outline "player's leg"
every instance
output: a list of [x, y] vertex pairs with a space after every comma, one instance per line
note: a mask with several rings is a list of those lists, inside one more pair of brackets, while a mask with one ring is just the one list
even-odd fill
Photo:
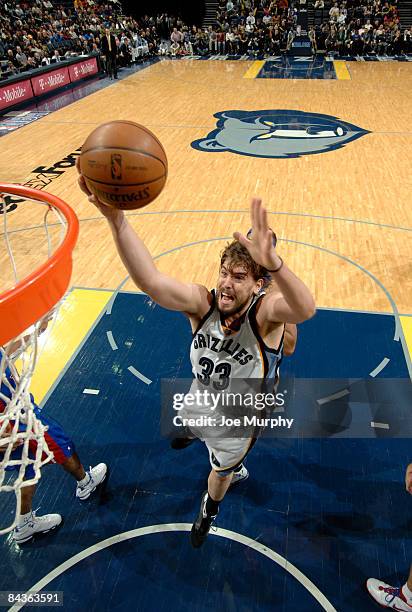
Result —
[[[32, 509], [32, 504], [35, 491], [35, 485], [30, 485], [21, 487], [20, 512], [16, 528], [14, 529], [13, 536], [14, 541], [20, 544], [26, 543], [33, 539], [34, 536], [47, 533], [59, 526], [62, 522], [62, 517], [58, 514], [48, 514], [41, 516], [36, 516]], [[25, 479], [30, 479], [34, 477], [34, 472], [32, 466], [27, 466], [25, 474]]]
[[208, 482], [208, 492], [211, 498], [217, 502], [222, 501], [226, 493], [230, 486], [232, 479], [233, 475], [233, 471], [223, 473], [219, 473], [212, 469], [209, 475]]
[[368, 579], [366, 585], [369, 593], [377, 603], [384, 607], [396, 610], [408, 612], [412, 612], [412, 565], [411, 565], [407, 582], [401, 587], [393, 587], [380, 580], [372, 578]]
[[31, 485], [21, 488], [21, 493], [20, 514], [23, 515], [30, 513], [32, 510], [32, 502], [35, 491], [36, 485]]
[[74, 451], [71, 457], [67, 458], [65, 462], [61, 464], [64, 470], [72, 475], [78, 482], [83, 480], [86, 476], [86, 472], [76, 452]]
[[219, 506], [231, 484], [234, 474], [234, 470], [238, 470], [242, 468], [244, 459], [254, 444], [254, 439], [243, 439], [238, 439], [204, 440], [209, 451], [210, 461], [212, 468], [208, 481], [208, 490], [202, 494], [200, 509], [198, 516], [192, 527], [191, 534], [191, 543], [196, 548], [200, 547], [206, 538], [215, 519], [219, 511]]
[[232, 470], [218, 473], [212, 468], [208, 481], [208, 490], [203, 493], [201, 499], [200, 510], [197, 518], [192, 527], [191, 534], [191, 542], [193, 547], [197, 548], [202, 545], [208, 534], [212, 525], [216, 518], [219, 511], [219, 504], [223, 499], [227, 491], [230, 486], [233, 474]]
[[85, 470], [77, 453], [73, 442], [63, 429], [59, 423], [41, 413], [40, 417], [44, 425], [48, 426], [45, 438], [50, 451], [53, 453], [54, 461], [63, 467], [63, 469], [72, 475], [77, 480], [76, 493], [76, 497], [82, 500], [86, 500], [106, 478], [107, 472], [107, 465], [102, 463]]

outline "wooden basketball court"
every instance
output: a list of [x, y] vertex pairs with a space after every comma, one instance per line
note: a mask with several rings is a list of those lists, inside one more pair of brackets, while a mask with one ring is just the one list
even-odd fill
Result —
[[[163, 193], [147, 208], [126, 214], [162, 270], [181, 279], [215, 286], [220, 252], [235, 230], [246, 232], [250, 226], [249, 207], [251, 196], [260, 196], [268, 207], [271, 225], [279, 237], [279, 253], [314, 292], [319, 312], [302, 330], [296, 355], [282, 364], [282, 371], [305, 377], [354, 378], [384, 376], [402, 379], [412, 375], [412, 211], [410, 206], [412, 145], [411, 116], [412, 67], [407, 62], [358, 62], [336, 67], [337, 80], [258, 78], [263, 63], [240, 61], [165, 60], [151, 66], [0, 138], [1, 180], [40, 187], [70, 203], [80, 219], [80, 237], [75, 251], [71, 293], [64, 303], [49, 348], [43, 353], [31, 387], [39, 404], [51, 397], [46, 410], [71, 430], [83, 453], [115, 466], [109, 486], [116, 492], [93, 512], [73, 507], [72, 494], [50, 470], [40, 484], [46, 511], [68, 509], [64, 531], [50, 538], [50, 544], [21, 556], [4, 543], [6, 568], [28, 564], [24, 579], [19, 568], [4, 585], [26, 590], [36, 584], [55, 589], [54, 579], [64, 573], [67, 606], [87, 608], [88, 598], [103, 609], [121, 589], [122, 605], [151, 611], [147, 573], [155, 560], [164, 559], [160, 582], [153, 576], [164, 609], [182, 609], [182, 601], [167, 603], [181, 571], [181, 594], [194, 578], [190, 596], [209, 588], [201, 582], [213, 566], [226, 582], [214, 595], [246, 609], [291, 609], [314, 610], [312, 596], [324, 610], [369, 610], [361, 584], [368, 575], [407, 572], [406, 545], [410, 539], [407, 509], [402, 501], [402, 470], [410, 458], [409, 440], [288, 440], [277, 445], [263, 439], [248, 463], [252, 477], [243, 492], [230, 494], [216, 534], [249, 547], [234, 554], [214, 539], [204, 555], [195, 557], [181, 532], [189, 529], [201, 484], [199, 473], [207, 473], [207, 459], [199, 446], [185, 451], [187, 490], [181, 484], [181, 458], [170, 452], [167, 441], [160, 438], [153, 379], [179, 374], [184, 378], [188, 323], [153, 306], [128, 279], [105, 221], [78, 189], [74, 163], [88, 134], [100, 123], [116, 119], [133, 120], [150, 128], [164, 145], [169, 161], [169, 177]], [[22, 268], [28, 273], [45, 255], [37, 246], [38, 229], [30, 208], [19, 201], [6, 217]], [[299, 154], [258, 156], [247, 151], [259, 141], [294, 148], [298, 137], [305, 143]], [[153, 534], [102, 562], [96, 551], [147, 534]], [[261, 580], [260, 561], [251, 561], [254, 547], [282, 567], [268, 568], [268, 580]], [[2, 251], [0, 270], [1, 285], [12, 283], [6, 252]], [[320, 129], [328, 133], [334, 146], [319, 146]], [[373, 438], [381, 435], [367, 413], [365, 422]], [[387, 488], [376, 496], [375, 471]], [[246, 566], [251, 577], [247, 590], [242, 583]], [[170, 569], [163, 551], [170, 539]], [[375, 536], [371, 524], [387, 520]], [[316, 116], [323, 126], [304, 128]], [[259, 115], [259, 132], [254, 133], [254, 113]], [[346, 130], [353, 129], [355, 137], [344, 141]], [[112, 311], [112, 295], [120, 297]], [[85, 569], [80, 563], [93, 554]], [[139, 369], [147, 378], [135, 377]]]
[[[387, 295], [365, 270], [378, 279], [392, 297], [400, 313], [412, 313], [411, 235], [412, 215], [410, 206], [412, 143], [410, 119], [412, 73], [409, 63], [351, 63], [349, 80], [295, 80], [243, 78], [252, 62], [228, 61], [163, 61], [62, 109], [1, 139], [1, 178], [6, 181], [24, 183], [36, 176], [35, 168], [48, 168], [80, 148], [88, 133], [99, 123], [122, 118], [139, 122], [154, 131], [164, 145], [169, 159], [169, 176], [166, 187], [158, 199], [142, 212], [129, 213], [129, 218], [154, 256], [194, 242], [206, 241], [160, 259], [160, 268], [188, 281], [195, 280], [212, 287], [217, 273], [217, 259], [223, 243], [215, 238], [230, 237], [233, 231], [249, 228], [248, 204], [253, 195], [261, 196], [271, 214], [271, 224], [281, 239], [280, 253], [313, 290], [319, 307], [392, 312]], [[223, 152], [206, 154], [191, 147], [191, 142], [205, 136], [216, 127], [215, 113], [227, 110], [287, 109], [327, 114], [359, 126], [371, 133], [337, 150], [289, 159], [269, 159]], [[77, 187], [75, 168], [66, 169], [44, 188], [68, 201], [81, 220], [80, 240], [75, 254], [73, 286], [115, 289], [125, 277], [125, 270], [116, 254], [108, 228]], [[24, 226], [24, 208], [20, 205], [18, 213], [18, 227]], [[24, 254], [29, 268], [31, 253]], [[130, 282], [123, 288], [134, 289]]]

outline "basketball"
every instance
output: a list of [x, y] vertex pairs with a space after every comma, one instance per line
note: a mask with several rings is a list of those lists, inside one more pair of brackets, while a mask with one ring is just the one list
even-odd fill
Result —
[[130, 210], [144, 207], [154, 200], [161, 192], [167, 179], [168, 165], [165, 151], [160, 142], [152, 132], [143, 126], [131, 121], [119, 120], [102, 124], [95, 129], [87, 138], [82, 148], [80, 159], [80, 169], [89, 190], [103, 203], [116, 208]]

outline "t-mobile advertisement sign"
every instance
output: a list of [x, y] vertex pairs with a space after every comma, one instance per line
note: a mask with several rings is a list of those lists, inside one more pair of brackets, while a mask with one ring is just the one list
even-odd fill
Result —
[[37, 96], [59, 88], [64, 86], [70, 83], [68, 67], [59, 69], [51, 71], [52, 72], [32, 77], [31, 81], [34, 93]]
[[33, 93], [31, 85], [29, 79], [12, 84], [0, 87], [0, 110], [7, 108], [7, 107], [15, 105], [25, 100], [29, 99], [33, 97]]
[[87, 77], [97, 73], [98, 69], [97, 62], [95, 57], [88, 59], [69, 66], [70, 80], [73, 82]]

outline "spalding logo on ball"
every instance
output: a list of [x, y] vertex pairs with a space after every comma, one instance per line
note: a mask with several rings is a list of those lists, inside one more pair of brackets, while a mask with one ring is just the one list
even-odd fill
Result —
[[96, 128], [88, 137], [83, 145], [80, 160], [80, 169], [89, 190], [104, 204], [121, 209], [137, 209], [145, 206], [154, 200], [161, 192], [167, 179], [168, 166], [166, 154], [160, 142], [152, 132], [143, 126], [130, 121], [119, 120], [103, 124]]

